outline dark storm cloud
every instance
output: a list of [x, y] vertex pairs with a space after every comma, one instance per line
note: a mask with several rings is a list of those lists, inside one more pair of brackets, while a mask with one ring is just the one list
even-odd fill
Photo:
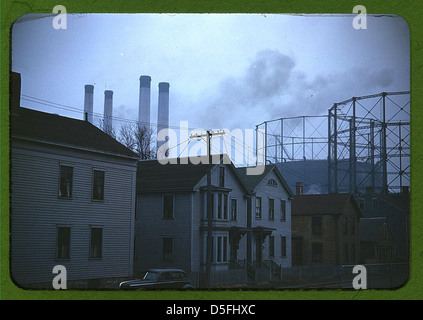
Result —
[[394, 78], [394, 71], [388, 68], [377, 69], [361, 66], [344, 69], [340, 68], [339, 72], [318, 75], [310, 78], [305, 72], [296, 70], [296, 64], [294, 58], [273, 50], [265, 50], [257, 53], [254, 59], [247, 68], [243, 76], [227, 78], [221, 81], [219, 90], [208, 104], [203, 103], [206, 107], [200, 111], [199, 115], [203, 127], [216, 128], [231, 128], [251, 129], [262, 121], [283, 117], [327, 114], [327, 110], [335, 103], [357, 96], [378, 93], [392, 85]]

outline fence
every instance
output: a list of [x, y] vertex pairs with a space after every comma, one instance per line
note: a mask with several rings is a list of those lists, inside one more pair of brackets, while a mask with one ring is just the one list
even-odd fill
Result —
[[[353, 280], [358, 274], [353, 272], [354, 265], [327, 265], [305, 266], [282, 267], [270, 261], [266, 261], [260, 266], [254, 266], [247, 263], [243, 268], [232, 269], [225, 271], [212, 271], [210, 281], [211, 287], [233, 287], [237, 286], [249, 288], [259, 285], [263, 288], [329, 288], [340, 288], [345, 289], [352, 288]], [[362, 264], [366, 269], [367, 288], [381, 289], [386, 288], [394, 288], [399, 287], [406, 283], [409, 273], [409, 263], [388, 263], [386, 264]], [[193, 272], [190, 276], [193, 283], [196, 288], [205, 288], [205, 274], [201, 272]]]

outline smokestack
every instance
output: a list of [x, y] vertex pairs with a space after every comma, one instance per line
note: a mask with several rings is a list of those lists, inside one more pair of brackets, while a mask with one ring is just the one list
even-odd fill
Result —
[[85, 89], [84, 106], [84, 110], [85, 120], [91, 123], [93, 123], [93, 94], [94, 86], [92, 85], [85, 85]]
[[[157, 122], [158, 126], [157, 131], [160, 132], [160, 130], [167, 129], [169, 128], [169, 87], [170, 87], [169, 83], [165, 82], [160, 82], [158, 86], [159, 86], [158, 107], [158, 120]], [[164, 141], [157, 141], [157, 148], [158, 150], [160, 146], [166, 142]]]
[[303, 195], [303, 183], [301, 182], [296, 182], [296, 195]]
[[140, 127], [141, 126], [148, 126], [150, 123], [150, 93], [151, 77], [149, 76], [141, 76], [140, 79], [139, 103], [139, 115], [138, 119]]
[[104, 95], [104, 128], [103, 128], [106, 133], [111, 134], [112, 132], [112, 125], [113, 105], [113, 91], [109, 90], [105, 90]]

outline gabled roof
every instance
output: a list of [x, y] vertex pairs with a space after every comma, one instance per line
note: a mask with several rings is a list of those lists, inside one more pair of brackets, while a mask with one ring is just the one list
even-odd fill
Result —
[[375, 192], [369, 188], [361, 196], [368, 196], [378, 198], [392, 206], [394, 206], [401, 210], [406, 211], [404, 212], [409, 212], [410, 209], [409, 204], [409, 193], [405, 194], [389, 194], [379, 193]]
[[291, 190], [282, 176], [279, 170], [276, 165], [272, 164], [274, 165], [266, 165], [263, 173], [259, 175], [247, 175], [247, 167], [242, 167], [236, 168], [236, 170], [239, 175], [250, 192], [254, 193], [259, 184], [264, 180], [271, 171], [274, 171], [282, 183], [283, 186], [291, 197], [293, 196], [292, 190]]
[[209, 165], [202, 162], [196, 165], [189, 162], [188, 164], [184, 164], [184, 160], [177, 159], [178, 163], [174, 164], [170, 163], [166, 164], [162, 164], [157, 160], [143, 160], [138, 162], [137, 177], [137, 193], [147, 192], [170, 191], [174, 190], [187, 191], [191, 191], [195, 186], [207, 173], [210, 167]]
[[[360, 221], [360, 240], [366, 242], [375, 242], [379, 240], [380, 240], [380, 234], [384, 225], [388, 223], [388, 230], [390, 230], [388, 222], [386, 217], [375, 217], [373, 218], [361, 218]], [[392, 232], [390, 232], [391, 238], [393, 237]]]
[[348, 193], [343, 193], [341, 194], [323, 194], [301, 195], [296, 195], [291, 203], [291, 215], [319, 215], [336, 214], [340, 214], [350, 200], [352, 204], [361, 215], [359, 208], [356, 203], [353, 195]]
[[[205, 156], [201, 156], [192, 161], [190, 157], [169, 159], [169, 163], [165, 164], [161, 164], [158, 160], [143, 160], [138, 162], [137, 179], [137, 193], [154, 192], [189, 191], [193, 191], [197, 185], [206, 175], [210, 167], [207, 161], [209, 159]], [[227, 164], [231, 168], [234, 175], [246, 193], [249, 192], [238, 175], [233, 164], [226, 155], [220, 155], [220, 161]], [[219, 164], [213, 164], [214, 166]]]
[[129, 149], [94, 125], [87, 121], [80, 120], [20, 107], [13, 110], [11, 117], [11, 136], [14, 138], [20, 138], [32, 141], [53, 144], [67, 147], [71, 147], [113, 155], [137, 159], [137, 155]]

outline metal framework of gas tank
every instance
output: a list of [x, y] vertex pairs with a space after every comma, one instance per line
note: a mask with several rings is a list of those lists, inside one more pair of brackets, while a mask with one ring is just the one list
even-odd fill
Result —
[[316, 160], [328, 160], [328, 193], [349, 192], [359, 192], [370, 186], [379, 192], [401, 192], [403, 187], [410, 185], [410, 91], [404, 91], [400, 92], [384, 92], [372, 95], [356, 97], [334, 104], [328, 111], [327, 115], [289, 117], [270, 120], [256, 125], [256, 148], [257, 158], [264, 157], [267, 163]]

